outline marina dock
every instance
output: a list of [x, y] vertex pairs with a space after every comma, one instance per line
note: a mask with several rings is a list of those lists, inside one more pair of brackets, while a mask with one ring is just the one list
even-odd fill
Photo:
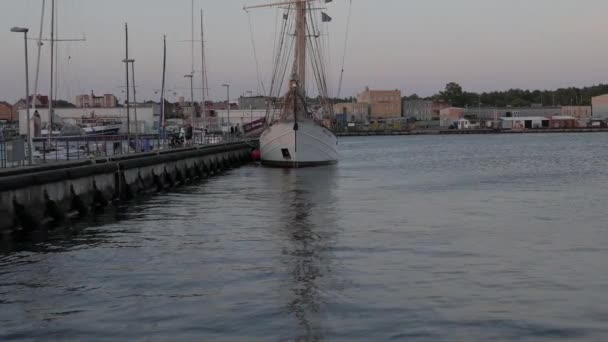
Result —
[[158, 192], [196, 180], [214, 176], [251, 161], [251, 151], [258, 144], [255, 140], [206, 146], [184, 148], [95, 159], [46, 164], [32, 167], [14, 168], [4, 170], [0, 172], [0, 216], [0, 233], [18, 229], [28, 231], [50, 224], [59, 224], [71, 217], [82, 217], [114, 202], [127, 201], [143, 194]]

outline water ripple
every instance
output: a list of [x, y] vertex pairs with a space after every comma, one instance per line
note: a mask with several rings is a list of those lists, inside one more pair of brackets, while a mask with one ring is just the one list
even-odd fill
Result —
[[14, 241], [0, 246], [0, 340], [87, 340], [330, 341], [504, 341], [607, 340], [608, 242], [604, 204], [608, 202], [607, 135], [559, 135], [359, 138], [341, 140], [343, 158], [339, 166], [298, 170], [277, 170], [251, 166], [232, 171], [223, 176], [104, 211], [101, 215], [49, 232], [39, 232], [32, 241]]

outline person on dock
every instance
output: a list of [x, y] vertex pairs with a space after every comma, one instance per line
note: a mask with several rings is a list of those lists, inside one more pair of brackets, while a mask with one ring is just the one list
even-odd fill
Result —
[[192, 145], [193, 132], [193, 128], [191, 124], [188, 124], [187, 129], [186, 127], [185, 137], [187, 147]]
[[39, 113], [37, 109], [34, 113], [33, 119], [34, 133], [34, 137], [40, 137], [41, 135], [41, 131], [42, 127], [40, 114]]

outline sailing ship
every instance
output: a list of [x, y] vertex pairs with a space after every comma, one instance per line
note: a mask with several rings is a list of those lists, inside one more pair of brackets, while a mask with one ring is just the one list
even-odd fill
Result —
[[[315, 20], [313, 3], [320, 1], [327, 3], [332, 0], [292, 0], [269, 4], [245, 7], [245, 10], [256, 8], [281, 7], [287, 8], [283, 18], [281, 43], [292, 35], [291, 28], [295, 29], [295, 49], [291, 75], [286, 92], [275, 109], [269, 109], [266, 119], [266, 126], [260, 137], [261, 160], [263, 165], [274, 167], [294, 168], [335, 164], [339, 159], [337, 138], [329, 128], [328, 118], [334, 117], [328, 98], [320, 45], [317, 40], [320, 36], [317, 30]], [[306, 90], [307, 56], [310, 52], [310, 64], [314, 74], [319, 92], [320, 106], [314, 110], [308, 100]], [[275, 64], [272, 89], [280, 89], [283, 82], [279, 73], [287, 68], [279, 62]], [[276, 51], [277, 61], [288, 60], [283, 56], [291, 56], [291, 51]], [[289, 50], [292, 45], [280, 43], [278, 49]], [[327, 14], [323, 13], [322, 22], [329, 21]]]

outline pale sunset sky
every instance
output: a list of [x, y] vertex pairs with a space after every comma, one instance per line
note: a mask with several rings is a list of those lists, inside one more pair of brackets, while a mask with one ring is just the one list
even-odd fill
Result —
[[[514, 88], [552, 89], [558, 87], [591, 85], [608, 81], [608, 44], [606, 40], [608, 0], [352, 0], [352, 16], [342, 96], [354, 95], [365, 87], [402, 90], [406, 94], [432, 95], [450, 81], [458, 82], [469, 91], [484, 91]], [[178, 95], [189, 97], [189, 82], [182, 77], [191, 69], [191, 53], [189, 40], [191, 33], [191, 0], [56, 0], [59, 7], [59, 38], [87, 38], [86, 42], [60, 43], [59, 74], [59, 97], [72, 101], [79, 93], [115, 93], [120, 99], [124, 78], [124, 23], [129, 22], [131, 58], [135, 58], [139, 99], [158, 99], [154, 92], [161, 87], [162, 35], [168, 36], [168, 88]], [[217, 101], [225, 98], [224, 83], [230, 83], [234, 99], [248, 90], [259, 93], [250, 32], [250, 18], [263, 82], [268, 86], [272, 67], [272, 52], [277, 14], [276, 10], [257, 10], [247, 14], [242, 7], [277, 0], [195, 0], [195, 40], [200, 38], [199, 10], [205, 11], [206, 48], [210, 96]], [[0, 39], [2, 46], [0, 65], [0, 100], [15, 102], [24, 92], [23, 36], [9, 31], [14, 26], [30, 27], [30, 37], [38, 37], [42, 0], [0, 0]], [[323, 26], [328, 31], [330, 96], [336, 94], [343, 49], [349, 0], [336, 0], [324, 6], [334, 21]], [[39, 93], [48, 95], [49, 45], [43, 46]], [[32, 88], [36, 57], [36, 44], [32, 41], [29, 45]], [[200, 46], [195, 46], [195, 70], [200, 71]], [[49, 9], [45, 18], [44, 37], [49, 36]], [[200, 74], [196, 73], [196, 87], [200, 87]], [[196, 90], [196, 99], [200, 101], [200, 90]]]

